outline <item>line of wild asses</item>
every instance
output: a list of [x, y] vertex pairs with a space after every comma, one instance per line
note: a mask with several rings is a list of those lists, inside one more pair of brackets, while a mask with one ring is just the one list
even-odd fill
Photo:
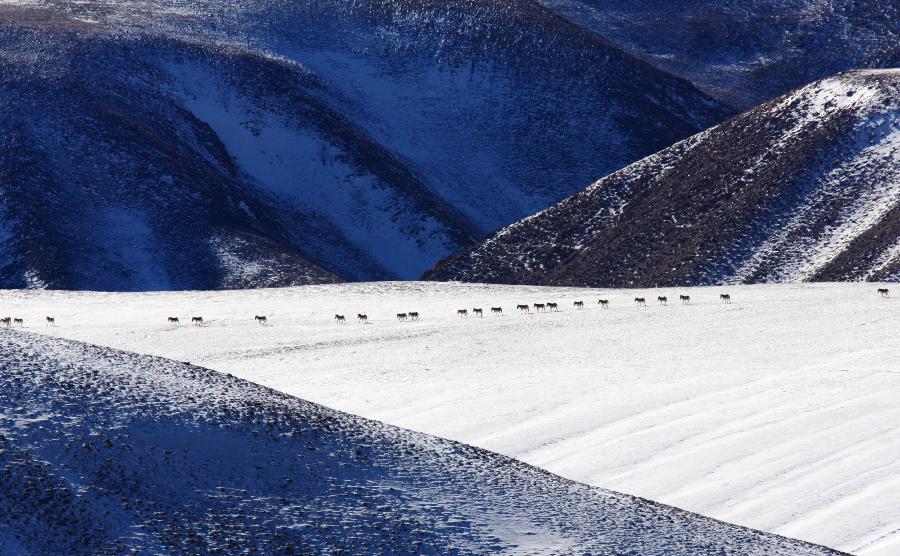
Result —
[[408, 316], [407, 313], [398, 313], [396, 316], [398, 321], [399, 321], [403, 322], [407, 320]]
[[691, 300], [690, 296], [688, 295], [680, 295], [679, 298], [683, 305], [684, 304], [690, 304]]
[[344, 324], [345, 322], [345, 315], [335, 314], [334, 319], [338, 324]]
[[598, 304], [602, 306], [602, 308], [607, 309], [609, 308], [609, 301], [606, 299], [600, 299], [599, 301], [598, 299]]
[[13, 320], [13, 324], [17, 326], [22, 327], [24, 326], [24, 322], [22, 318], [14, 318]]
[[877, 293], [882, 297], [889, 297], [889, 290], [886, 288], [878, 288]]
[[257, 315], [254, 317], [256, 322], [260, 325], [266, 325], [267, 323], [267, 318], [268, 317], [264, 316]]
[[528, 304], [517, 304], [516, 308], [521, 312], [530, 312], [530, 308]]
[[559, 311], [558, 304], [554, 302], [549, 302], [545, 305], [547, 305], [547, 309], [550, 310], [558, 312]]
[[502, 307], [501, 307], [491, 307], [491, 313], [496, 315], [501, 317], [503, 312]]
[[48, 326], [55, 326], [55, 318], [50, 316], [46, 316], [45, 319], [47, 327]]
[[6, 327], [10, 327], [11, 321], [11, 317], [3, 317], [5, 318], [0, 318], [0, 325], [2, 325]]
[[192, 325], [197, 326], [203, 326], [203, 317], [199, 316], [193, 316], [191, 320]]
[[730, 294], [720, 294], [720, 299], [722, 303], [731, 303], [731, 299]]
[[457, 311], [457, 315], [460, 317], [468, 317], [468, 313], [467, 309], [460, 309], [458, 310]]
[[646, 306], [646, 302], [645, 298], [641, 297], [636, 297], [635, 296], [634, 301], [638, 306]]
[[419, 318], [419, 313], [417, 312], [409, 312], [409, 318], [412, 320], [417, 321]]
[[169, 316], [166, 321], [170, 324], [177, 324], [180, 322], [178, 317]]
[[541, 303], [534, 303], [533, 305], [536, 311], [541, 312], [545, 312], [546, 308], [545, 304]]
[[473, 308], [473, 314], [478, 316], [479, 317], [483, 317], [483, 312], [482, 308]]
[[663, 305], [667, 305], [667, 296], [658, 296], [658, 302]]
[[358, 323], [363, 324], [367, 324], [368, 319], [367, 314], [358, 313], [357, 315], [357, 319]]
[[582, 301], [575, 301], [573, 305], [578, 310], [582, 310], [584, 307], [584, 302]]

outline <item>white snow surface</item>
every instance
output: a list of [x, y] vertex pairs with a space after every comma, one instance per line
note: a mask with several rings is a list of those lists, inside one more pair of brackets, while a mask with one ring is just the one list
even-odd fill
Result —
[[[244, 291], [121, 294], [47, 291], [0, 291], [0, 312], [25, 318], [26, 330], [147, 354], [164, 356], [223, 371], [333, 408], [496, 451], [572, 479], [647, 498], [727, 521], [867, 556], [900, 553], [900, 342], [900, 287], [888, 299], [876, 295], [876, 283], [766, 285], [660, 290], [598, 290], [416, 282], [352, 284]], [[518, 314], [515, 304], [558, 301], [559, 313]], [[396, 312], [421, 312], [418, 322], [397, 322]], [[205, 317], [203, 328], [185, 324], [194, 314]], [[44, 315], [54, 315], [57, 327], [43, 327]], [[368, 313], [369, 325], [356, 324], [356, 313]], [[253, 315], [267, 315], [269, 326], [256, 325]], [[490, 316], [491, 306], [503, 306], [503, 318]], [[678, 304], [678, 294], [690, 294], [693, 304]], [[166, 325], [169, 315], [181, 317], [182, 326]], [[484, 308], [484, 319], [471, 316], [473, 306]], [[598, 297], [611, 300], [608, 311], [597, 306]], [[721, 292], [731, 293], [732, 304], [719, 303]], [[648, 298], [645, 309], [634, 305], [635, 296]], [[347, 316], [345, 326], [333, 322], [336, 312]], [[668, 295], [669, 306], [656, 304], [657, 295]], [[455, 316], [459, 308], [469, 308], [469, 319]], [[573, 310], [574, 300], [585, 300], [584, 311]]]

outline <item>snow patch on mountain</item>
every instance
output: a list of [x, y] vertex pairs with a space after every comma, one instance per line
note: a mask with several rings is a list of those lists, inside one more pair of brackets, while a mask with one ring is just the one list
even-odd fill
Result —
[[[891, 284], [806, 284], [615, 290], [411, 282], [378, 282], [232, 292], [135, 293], [131, 294], [0, 291], [0, 305], [11, 315], [24, 317], [28, 331], [192, 362], [348, 412], [489, 449], [573, 479], [681, 507], [725, 521], [807, 540], [868, 556], [893, 556], [900, 545], [900, 421], [897, 331], [900, 327], [898, 288]], [[559, 312], [517, 312], [516, 304], [558, 301]], [[396, 313], [419, 311], [419, 321], [399, 322]], [[191, 315], [204, 316], [203, 328], [186, 325]], [[46, 327], [41, 320], [47, 313], [57, 317], [57, 327]], [[168, 325], [167, 316], [181, 316], [182, 326]], [[367, 313], [369, 324], [356, 324], [355, 314]], [[268, 327], [255, 323], [254, 315], [267, 315]], [[890, 288], [891, 298], [877, 295], [878, 287]], [[347, 324], [336, 324], [334, 313], [346, 315]], [[503, 307], [503, 317], [491, 315], [490, 307]], [[648, 307], [637, 307], [633, 298], [645, 297]], [[473, 307], [484, 308], [484, 319], [471, 314]], [[456, 316], [460, 308], [470, 309], [468, 319]], [[731, 294], [731, 304], [720, 302], [722, 292]], [[691, 304], [679, 303], [678, 295], [690, 295]], [[583, 311], [572, 307], [577, 299], [586, 302]], [[609, 310], [598, 305], [597, 299], [608, 299]], [[667, 295], [668, 306], [655, 301]]]

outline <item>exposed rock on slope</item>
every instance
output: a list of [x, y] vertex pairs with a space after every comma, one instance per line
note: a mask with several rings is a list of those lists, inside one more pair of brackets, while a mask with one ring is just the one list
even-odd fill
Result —
[[685, 81], [665, 74], [535, 4], [518, 0], [433, 2], [181, 2], [172, 0], [155, 2], [41, 2], [0, 6], [0, 203], [0, 286], [122, 290], [242, 287], [417, 276], [439, 260], [493, 230], [560, 199], [595, 179], [721, 120], [728, 113]]
[[606, 37], [622, 48], [673, 74], [687, 78], [703, 90], [738, 107], [747, 108], [785, 93], [789, 90], [842, 71], [860, 68], [895, 67], [900, 41], [900, 4], [893, 0], [694, 0], [674, 4], [666, 0], [621, 0], [614, 2], [594, 0], [539, 0], [545, 5]]
[[21, 554], [190, 553], [253, 551], [264, 553], [415, 553], [419, 554], [524, 552], [533, 553], [748, 554], [836, 554], [822, 547], [734, 526], [644, 500], [573, 483], [493, 453], [343, 414], [218, 373], [175, 362], [10, 331], [0, 333], [0, 478], [0, 552]]
[[698, 285], [725, 282], [896, 280], [900, 277], [900, 70], [850, 72], [806, 86], [623, 169], [553, 207], [503, 229], [483, 243], [445, 261], [428, 275], [430, 279], [540, 284], [617, 286]]

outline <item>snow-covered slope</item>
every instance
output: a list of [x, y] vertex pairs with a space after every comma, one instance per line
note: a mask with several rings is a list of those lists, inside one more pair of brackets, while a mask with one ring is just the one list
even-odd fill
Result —
[[574, 483], [499, 455], [339, 413], [225, 375], [171, 361], [11, 331], [0, 332], [0, 506], [0, 553], [22, 555], [152, 553], [157, 554], [244, 553], [469, 554], [504, 553], [777, 554], [836, 554], [827, 549], [730, 525], [655, 503]]
[[[588, 484], [636, 495], [727, 521], [869, 556], [893, 556], [900, 551], [900, 362], [898, 291], [885, 300], [875, 293], [876, 284], [767, 285], [657, 290], [597, 290], [429, 283], [377, 283], [229, 292], [119, 294], [9, 291], [0, 293], [0, 314], [24, 317], [27, 330], [186, 361], [227, 372], [337, 409], [489, 449]], [[515, 304], [558, 301], [561, 312], [518, 314]], [[168, 326], [166, 316], [205, 316], [205, 327]], [[458, 318], [456, 309], [483, 307], [485, 318]], [[418, 322], [397, 322], [396, 312], [419, 311]], [[56, 316], [57, 327], [45, 327], [41, 321], [46, 314]], [[368, 313], [369, 325], [354, 323], [357, 312]], [[268, 315], [269, 326], [256, 325], [253, 315]], [[504, 308], [503, 318], [490, 316], [491, 306]], [[691, 295], [692, 305], [680, 305], [678, 294]], [[347, 315], [347, 325], [335, 324], [334, 313]], [[730, 292], [732, 304], [719, 303], [721, 292]], [[647, 298], [647, 308], [635, 307], [635, 296]], [[656, 304], [659, 294], [669, 296], [669, 307]], [[610, 300], [608, 311], [597, 306], [598, 297]], [[585, 300], [585, 310], [573, 311], [574, 300]]]
[[688, 79], [703, 90], [738, 107], [747, 108], [785, 93], [791, 89], [845, 70], [861, 68], [895, 67], [900, 64], [900, 3], [893, 0], [694, 0], [674, 3], [668, 0], [539, 0], [542, 4], [599, 33], [624, 49], [665, 70]]
[[140, 290], [261, 286], [394, 277], [413, 278], [486, 233], [551, 204], [600, 177], [721, 120], [728, 112], [683, 80], [667, 75], [529, 1], [283, 2], [265, 0], [190, 2], [170, 0], [153, 2], [0, 2], [0, 231], [0, 284], [10, 287], [41, 286], [87, 289]]
[[900, 277], [900, 70], [853, 71], [805, 86], [619, 171], [558, 204], [499, 231], [484, 242], [442, 262], [428, 277], [432, 279], [556, 285], [638, 286], [711, 284], [729, 282], [896, 280]]

